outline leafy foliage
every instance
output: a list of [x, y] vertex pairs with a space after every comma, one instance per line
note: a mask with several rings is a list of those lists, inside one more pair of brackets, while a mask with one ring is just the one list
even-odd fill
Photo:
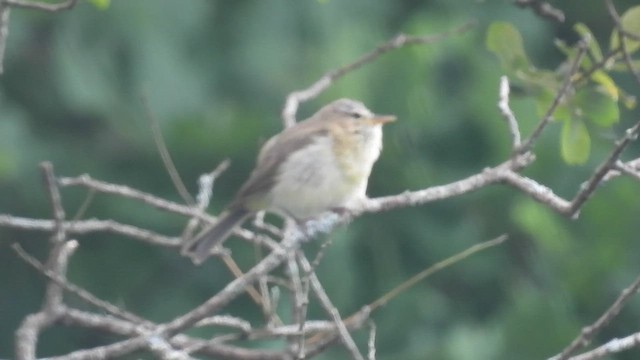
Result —
[[[555, 71], [535, 69], [525, 52], [521, 35], [513, 25], [503, 22], [495, 22], [488, 28], [486, 40], [487, 48], [497, 56], [505, 70], [527, 90], [526, 95], [534, 99], [537, 105], [538, 116], [545, 117], [556, 101], [558, 105], [550, 115], [557, 121], [563, 121], [560, 144], [562, 158], [569, 164], [584, 164], [589, 158], [592, 133], [589, 129], [589, 125], [596, 125], [603, 128], [610, 128], [620, 120], [619, 105], [621, 89], [609, 74], [610, 70], [623, 60], [619, 55], [620, 49], [616, 35], [612, 37], [611, 44], [612, 52], [604, 55], [596, 38], [585, 24], [579, 23], [574, 26], [574, 30], [582, 39], [575, 46], [568, 46], [564, 41], [556, 40], [556, 46], [566, 57]], [[561, 98], [556, 99], [557, 95], [561, 91], [568, 72], [577, 60], [579, 72], [569, 80], [569, 86]], [[631, 24], [639, 12], [636, 7], [627, 11], [623, 17], [623, 25]], [[630, 108], [635, 107], [635, 100], [625, 98], [624, 105]], [[629, 31], [634, 31], [634, 25], [629, 25]], [[633, 43], [629, 43], [630, 49], [635, 51]]]

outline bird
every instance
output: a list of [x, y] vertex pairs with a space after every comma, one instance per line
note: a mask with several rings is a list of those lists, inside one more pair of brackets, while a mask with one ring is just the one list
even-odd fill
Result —
[[394, 115], [375, 115], [362, 102], [344, 98], [328, 103], [307, 119], [287, 128], [267, 141], [260, 150], [255, 167], [232, 201], [221, 214], [213, 225], [206, 227], [198, 234], [183, 245], [182, 254], [189, 257], [196, 264], [201, 264], [210, 256], [212, 248], [222, 243], [248, 218], [264, 210], [292, 218], [300, 223], [318, 216], [324, 212], [348, 210], [349, 206], [366, 197], [366, 189], [372, 169], [382, 150], [382, 126], [397, 119]]

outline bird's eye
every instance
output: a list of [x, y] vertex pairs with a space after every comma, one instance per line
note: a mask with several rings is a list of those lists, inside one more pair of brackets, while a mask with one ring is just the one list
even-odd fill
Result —
[[354, 112], [354, 113], [351, 114], [352, 117], [356, 119], [358, 119], [362, 117], [363, 116], [359, 113]]

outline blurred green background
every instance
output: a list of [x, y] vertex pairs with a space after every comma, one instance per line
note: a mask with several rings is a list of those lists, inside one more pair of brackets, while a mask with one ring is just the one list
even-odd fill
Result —
[[[248, 175], [261, 142], [282, 129], [279, 114], [287, 93], [307, 86], [328, 70], [344, 65], [400, 32], [423, 36], [445, 31], [475, 19], [479, 24], [471, 31], [434, 44], [397, 50], [340, 80], [317, 99], [300, 107], [300, 120], [336, 97], [358, 98], [376, 112], [396, 114], [400, 120], [385, 130], [385, 149], [370, 178], [369, 196], [378, 196], [447, 183], [503, 161], [510, 153], [509, 133], [496, 107], [498, 82], [503, 72], [496, 57], [484, 48], [485, 29], [493, 21], [511, 21], [523, 35], [527, 52], [538, 67], [554, 69], [564, 58], [552, 45], [556, 36], [572, 44], [577, 38], [571, 27], [576, 22], [586, 23], [600, 40], [607, 40], [613, 26], [601, 1], [554, 2], [567, 14], [566, 24], [557, 25], [504, 1], [382, 1], [292, 0], [232, 1], [121, 0], [102, 11], [83, 1], [74, 10], [53, 15], [24, 10], [12, 11], [4, 74], [0, 78], [0, 213], [37, 218], [52, 217], [37, 165], [45, 159], [53, 162], [57, 175], [72, 176], [87, 173], [96, 178], [133, 187], [179, 202], [153, 143], [140, 96], [147, 96], [181, 176], [194, 194], [198, 176], [230, 157], [232, 166], [216, 184], [210, 212], [219, 212]], [[541, 359], [556, 354], [601, 313], [640, 272], [640, 183], [621, 178], [602, 186], [574, 222], [562, 217], [511, 188], [496, 186], [457, 198], [423, 206], [364, 216], [330, 234], [333, 240], [317, 272], [342, 314], [352, 313], [422, 269], [469, 246], [508, 232], [509, 243], [471, 258], [414, 287], [372, 315], [377, 324], [378, 359], [415, 360]], [[167, 321], [207, 299], [231, 277], [217, 260], [198, 268], [174, 251], [107, 234], [79, 236], [80, 246], [69, 266], [69, 278], [97, 295], [154, 321]], [[43, 278], [17, 258], [9, 246], [16, 241], [39, 257], [45, 256], [48, 235], [0, 228], [0, 358], [13, 358], [13, 333], [25, 315], [38, 310], [43, 293]], [[566, 166], [559, 156], [560, 125], [551, 123], [536, 147], [537, 161], [525, 172], [569, 199], [611, 147], [613, 138], [638, 118], [638, 112], [623, 110], [619, 126], [594, 136], [590, 161], [582, 166]], [[181, 233], [185, 220], [121, 198], [98, 195], [84, 217], [110, 218], [173, 236]], [[99, 333], [61, 327], [45, 332], [39, 344], [39, 356], [49, 356], [114, 340]], [[640, 330], [640, 300], [635, 298], [622, 313], [597, 339], [596, 343]], [[533, 101], [514, 98], [511, 103], [525, 135], [538, 122]], [[64, 189], [63, 200], [69, 217], [75, 214], [86, 194], [82, 189]], [[228, 313], [260, 318], [254, 305], [247, 298], [228, 308]], [[253, 252], [232, 239], [228, 244], [248, 267]], [[339, 347], [319, 359], [347, 358], [345, 351]], [[638, 85], [626, 79], [618, 79], [630, 94], [638, 94]], [[623, 158], [640, 157], [640, 146], [633, 144]], [[614, 359], [637, 359], [640, 351], [636, 349]], [[366, 330], [356, 336], [363, 350], [366, 345]], [[621, 12], [635, 1], [615, 1]], [[311, 316], [324, 319], [324, 314], [312, 305]]]

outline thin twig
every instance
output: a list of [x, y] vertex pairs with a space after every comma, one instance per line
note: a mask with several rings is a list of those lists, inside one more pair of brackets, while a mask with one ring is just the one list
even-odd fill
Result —
[[76, 221], [83, 217], [89, 207], [95, 198], [96, 193], [96, 189], [88, 189], [86, 196], [82, 203], [76, 212], [72, 219], [72, 221]]
[[369, 330], [368, 351], [368, 360], [375, 360], [376, 358], [376, 349], [375, 345], [376, 337], [376, 326], [374, 322], [373, 321], [369, 321], [368, 326], [369, 324]]
[[192, 207], [179, 204], [172, 202], [127, 186], [114, 184], [98, 180], [92, 178], [87, 174], [76, 177], [63, 177], [58, 180], [62, 187], [79, 186], [95, 190], [102, 193], [111, 194], [135, 200], [162, 210], [168, 211], [189, 217], [196, 216], [202, 219], [213, 223], [215, 220], [206, 214], [196, 211]]
[[[47, 268], [36, 259], [25, 251], [19, 244], [13, 244], [12, 247], [19, 257], [51, 281], [55, 283], [60, 287], [65, 290], [81, 299], [87, 303], [117, 317], [131, 321], [140, 324], [146, 323], [146, 320], [136, 315], [123, 310], [116, 306], [106, 301], [100, 299], [88, 291], [70, 282], [64, 277]], [[76, 248], [78, 243], [71, 239], [66, 246]]]
[[338, 310], [332, 303], [317, 276], [312, 270], [311, 265], [304, 255], [299, 251], [297, 258], [302, 268], [308, 275], [310, 286], [314, 294], [319, 301], [321, 306], [327, 313], [335, 323], [342, 343], [348, 351], [352, 359], [357, 360], [364, 360], [363, 356], [358, 349], [353, 339], [340, 315]]
[[612, 0], [605, 0], [605, 3], [608, 10], [610, 16], [614, 21], [619, 40], [621, 50], [626, 64], [629, 69], [634, 76], [639, 85], [640, 83], [640, 71], [637, 70], [633, 64], [631, 56], [627, 50], [626, 45], [625, 36], [633, 39], [634, 37], [636, 41], [640, 40], [639, 36], [635, 34], [631, 34], [626, 31], [623, 27], [619, 14], [614, 5]]
[[[229, 159], [225, 159], [211, 172], [200, 176], [198, 182], [199, 190], [196, 199], [196, 209], [199, 211], [204, 211], [209, 205], [212, 197], [214, 184], [216, 179], [229, 167], [230, 161]], [[200, 218], [194, 217], [189, 220], [182, 234], [182, 239], [190, 239], [192, 236], [194, 231], [200, 223]]]
[[[640, 41], [640, 34], [632, 33], [626, 31], [623, 26], [622, 21], [615, 7], [615, 6], [611, 0], [605, 0], [605, 4], [607, 8], [610, 15], [614, 21], [616, 28], [623, 33], [618, 35], [623, 35], [630, 38], [631, 40]], [[622, 44], [623, 38], [622, 36], [618, 39]]]
[[309, 286], [308, 281], [303, 280], [304, 276], [300, 274], [299, 268], [296, 261], [296, 254], [292, 252], [288, 254], [287, 263], [287, 272], [289, 276], [291, 285], [291, 291], [293, 300], [291, 306], [292, 318], [292, 322], [298, 326], [298, 335], [291, 339], [295, 343], [296, 349], [297, 359], [305, 359], [306, 356], [304, 343], [305, 337], [305, 327], [308, 304], [308, 294]]
[[[67, 221], [63, 222], [64, 231], [68, 234], [84, 234], [96, 232], [107, 232], [125, 236], [152, 244], [161, 246], [172, 247], [178, 247], [181, 243], [179, 238], [175, 237], [168, 237], [152, 232], [148, 230], [110, 220], [89, 219], [80, 221]], [[6, 215], [0, 215], [0, 226], [36, 231], [52, 231], [55, 227], [54, 221], [50, 220], [23, 218]]]
[[4, 1], [0, 1], [0, 75], [2, 75], [4, 71], [4, 56], [7, 42], [9, 26], [10, 14], [11, 9], [9, 5]]
[[611, 153], [607, 158], [594, 172], [590, 179], [580, 187], [579, 191], [571, 202], [569, 216], [576, 216], [581, 208], [587, 200], [594, 192], [596, 188], [602, 181], [607, 174], [614, 166], [619, 157], [623, 151], [632, 141], [636, 140], [640, 131], [640, 120], [633, 126], [626, 130], [622, 138], [617, 141], [615, 146]]
[[615, 168], [617, 169], [621, 172], [634, 178], [639, 181], [640, 181], [640, 171], [635, 170], [634, 168], [623, 162], [619, 160], [617, 162], [616, 160]]
[[[47, 286], [47, 288], [43, 303], [39, 312], [27, 315], [15, 333], [15, 352], [17, 360], [31, 360], [36, 358], [36, 350], [40, 332], [51, 325], [60, 318], [63, 310], [63, 295], [61, 286], [55, 282], [50, 282]], [[52, 249], [46, 267], [41, 267], [46, 271], [64, 279], [69, 258], [77, 247], [77, 242], [73, 241], [60, 242], [52, 245]]]
[[54, 235], [52, 239], [54, 243], [62, 243], [65, 239], [65, 230], [63, 225], [65, 218], [65, 212], [62, 205], [61, 198], [53, 170], [53, 165], [49, 162], [42, 162], [40, 166], [42, 173], [43, 179], [49, 198], [53, 213], [54, 225]]
[[562, 24], [565, 20], [564, 12], [554, 7], [545, 1], [537, 0], [514, 0], [514, 3], [518, 6], [522, 8], [530, 7], [540, 16], [554, 21]]
[[506, 176], [525, 167], [534, 161], [534, 156], [530, 153], [525, 153], [514, 157], [492, 168], [488, 168], [477, 174], [472, 175], [466, 178], [443, 185], [429, 187], [425, 189], [414, 191], [407, 191], [400, 194], [369, 199], [364, 200], [357, 209], [351, 209], [351, 216], [357, 216], [363, 213], [371, 213], [391, 210], [399, 207], [416, 206], [464, 194], [504, 181]]
[[588, 48], [587, 43], [590, 39], [581, 39], [578, 44], [578, 51], [560, 89], [554, 98], [551, 104], [545, 114], [532, 133], [523, 143], [517, 151], [521, 153], [530, 150], [544, 129], [552, 119], [555, 111], [563, 99], [568, 93], [572, 87], [572, 78], [580, 68], [580, 64]]
[[302, 238], [299, 236], [285, 236], [281, 243], [280, 247], [275, 249], [261, 261], [243, 275], [230, 282], [221, 290], [215, 295], [205, 302], [182, 316], [176, 318], [165, 325], [165, 332], [169, 334], [175, 334], [220, 309], [245, 291], [246, 287], [254, 283], [261, 276], [269, 272], [280, 265], [286, 260], [288, 252], [298, 247]]
[[368, 308], [372, 311], [385, 304], [419, 282], [432, 275], [467, 258], [472, 255], [479, 252], [499, 245], [505, 242], [509, 236], [505, 235], [502, 235], [494, 239], [474, 245], [467, 249], [450, 257], [435, 264], [420, 272], [369, 304]]
[[587, 352], [570, 358], [569, 360], [595, 360], [602, 359], [614, 354], [640, 346], [640, 332], [638, 332], [620, 339], [614, 338], [605, 344]]
[[594, 323], [582, 329], [580, 335], [575, 339], [558, 355], [551, 358], [550, 360], [563, 360], [568, 359], [570, 355], [579, 349], [588, 345], [596, 334], [612, 321], [619, 313], [632, 296], [636, 294], [640, 289], [640, 276], [638, 276], [631, 285], [623, 290], [614, 302]]
[[509, 94], [510, 90], [509, 81], [507, 76], [502, 76], [500, 80], [499, 92], [499, 96], [498, 107], [502, 115], [506, 121], [511, 135], [512, 141], [512, 147], [514, 151], [519, 148], [521, 144], [521, 136], [517, 121], [509, 105]]
[[3, 0], [6, 4], [13, 7], [20, 8], [39, 10], [49, 12], [57, 12], [71, 9], [77, 4], [78, 0], [69, 0], [59, 3], [55, 4], [51, 4], [42, 2], [31, 1], [25, 0]]
[[337, 80], [348, 73], [357, 69], [368, 63], [373, 61], [383, 54], [395, 49], [410, 45], [425, 44], [430, 44], [457, 34], [463, 33], [475, 26], [475, 22], [470, 22], [448, 31], [439, 34], [428, 36], [411, 36], [404, 34], [400, 34], [380, 45], [373, 50], [363, 55], [353, 62], [337, 69], [329, 71], [322, 76], [321, 78], [305, 89], [294, 91], [288, 95], [283, 108], [281, 116], [285, 127], [289, 127], [296, 123], [295, 116], [299, 105], [318, 96], [322, 92], [328, 88]]
[[159, 123], [157, 119], [153, 114], [147, 98], [146, 96], [142, 96], [141, 100], [144, 107], [156, 147], [161, 157], [162, 161], [173, 184], [185, 203], [189, 205], [194, 205], [195, 201], [187, 189], [181, 178], [179, 173], [165, 143]]

